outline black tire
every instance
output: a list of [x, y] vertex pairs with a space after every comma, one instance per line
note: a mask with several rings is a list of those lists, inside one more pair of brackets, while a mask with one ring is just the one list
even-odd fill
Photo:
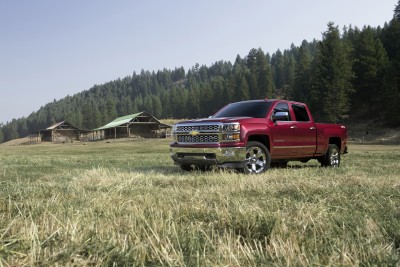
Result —
[[340, 165], [340, 151], [337, 145], [333, 144], [330, 144], [328, 147], [327, 153], [320, 159], [321, 165], [321, 166], [326, 167], [339, 167]]
[[243, 169], [244, 172], [248, 174], [258, 174], [264, 172], [269, 168], [271, 163], [271, 159], [270, 154], [267, 148], [262, 143], [255, 141], [249, 141], [246, 147], [245, 166]]
[[183, 171], [187, 171], [188, 172], [193, 170], [192, 166], [189, 164], [181, 164], [180, 167]]

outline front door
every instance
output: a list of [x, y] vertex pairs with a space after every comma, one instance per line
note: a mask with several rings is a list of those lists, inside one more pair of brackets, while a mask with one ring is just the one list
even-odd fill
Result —
[[291, 120], [291, 118], [288, 103], [277, 103], [273, 111], [272, 115], [278, 112], [287, 112], [288, 116], [286, 120], [275, 121], [271, 126], [272, 133], [271, 138], [272, 136], [272, 146], [271, 157], [279, 159], [280, 158], [285, 158], [297, 155], [296, 148], [297, 140], [295, 132], [296, 128], [295, 126], [296, 122]]
[[271, 151], [271, 157], [274, 158], [285, 157], [290, 156], [294, 156], [297, 154], [297, 150], [296, 146], [297, 144], [297, 140], [295, 132], [296, 131], [295, 122], [291, 121], [278, 121], [273, 124], [272, 129], [272, 141], [273, 151]]

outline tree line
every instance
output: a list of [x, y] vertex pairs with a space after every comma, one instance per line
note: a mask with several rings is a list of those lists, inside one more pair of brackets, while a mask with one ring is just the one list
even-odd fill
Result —
[[251, 99], [274, 98], [293, 100], [307, 103], [312, 111], [316, 121], [337, 122], [361, 121], [374, 119], [394, 128], [400, 125], [400, 117], [397, 110], [400, 105], [400, 0], [394, 11], [394, 18], [382, 27], [375, 28], [367, 26], [361, 29], [351, 26], [341, 29], [333, 23], [329, 23], [320, 41], [303, 41], [300, 46], [291, 45], [290, 49], [282, 51], [278, 50], [271, 55], [260, 48], [251, 50], [245, 57], [237, 56], [234, 62], [219, 61], [209, 66], [197, 64], [187, 71], [182, 67], [172, 70], [144, 71], [100, 85], [95, 85], [90, 89], [47, 104], [25, 118], [15, 119], [0, 126], [0, 142], [22, 137], [60, 121], [67, 120], [79, 128], [93, 129], [101, 126], [120, 116], [145, 111], [159, 118], [197, 118], [211, 115], [224, 105], [236, 101]]

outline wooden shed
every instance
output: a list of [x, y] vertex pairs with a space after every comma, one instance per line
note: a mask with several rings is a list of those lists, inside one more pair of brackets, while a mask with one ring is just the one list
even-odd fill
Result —
[[128, 138], [161, 138], [166, 137], [167, 130], [173, 127], [162, 123], [153, 116], [145, 112], [139, 112], [141, 113], [132, 114], [117, 118], [111, 122], [103, 126], [93, 130], [93, 139], [105, 139]]
[[67, 121], [63, 121], [52, 125], [45, 129], [34, 132], [31, 136], [31, 141], [37, 141], [58, 142], [64, 142], [79, 141], [86, 134], [91, 131], [78, 128]]

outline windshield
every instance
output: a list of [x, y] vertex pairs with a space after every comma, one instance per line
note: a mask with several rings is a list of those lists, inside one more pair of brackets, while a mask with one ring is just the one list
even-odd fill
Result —
[[265, 118], [268, 111], [271, 105], [271, 103], [270, 102], [260, 101], [250, 101], [246, 102], [239, 102], [230, 104], [226, 106], [216, 113], [213, 117], [214, 118], [231, 117], [246, 117], [261, 118]]

